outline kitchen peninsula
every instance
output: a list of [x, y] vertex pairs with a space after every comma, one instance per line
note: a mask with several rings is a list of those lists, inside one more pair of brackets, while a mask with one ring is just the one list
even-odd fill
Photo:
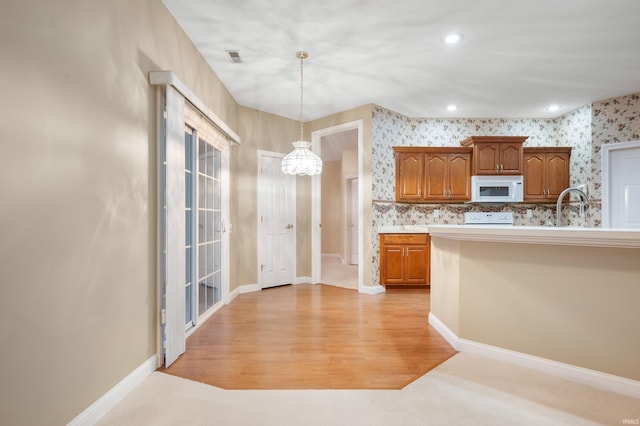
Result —
[[407, 232], [428, 232], [431, 237], [431, 309], [429, 321], [457, 350], [484, 352], [493, 356], [511, 358], [566, 377], [640, 397], [640, 252], [640, 230], [589, 228], [561, 228], [501, 226], [430, 225], [405, 227]]

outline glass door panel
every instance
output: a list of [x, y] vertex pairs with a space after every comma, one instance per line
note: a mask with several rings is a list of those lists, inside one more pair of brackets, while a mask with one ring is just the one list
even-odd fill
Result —
[[220, 180], [221, 152], [203, 139], [199, 137], [198, 144], [198, 219], [198, 239], [197, 243], [198, 253], [198, 315], [202, 315], [221, 299], [221, 252], [222, 246], [221, 225], [221, 184]]

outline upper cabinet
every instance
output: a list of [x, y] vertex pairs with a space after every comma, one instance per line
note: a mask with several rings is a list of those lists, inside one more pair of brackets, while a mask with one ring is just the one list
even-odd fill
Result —
[[570, 180], [570, 161], [571, 147], [533, 147], [524, 149], [524, 202], [555, 203], [560, 193], [569, 186]]
[[462, 202], [470, 200], [471, 148], [445, 147], [393, 147], [396, 158], [396, 201], [411, 202]]
[[403, 201], [422, 201], [424, 198], [424, 177], [425, 173], [424, 166], [424, 151], [412, 149], [399, 152], [394, 148], [396, 163], [396, 200]]
[[461, 144], [466, 147], [472, 147], [473, 151], [473, 160], [472, 175], [523, 175], [523, 143], [529, 137], [525, 136], [472, 136], [462, 141]]

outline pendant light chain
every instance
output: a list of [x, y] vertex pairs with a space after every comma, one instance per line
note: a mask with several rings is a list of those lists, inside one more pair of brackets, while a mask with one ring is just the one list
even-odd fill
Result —
[[299, 52], [298, 55], [300, 59], [300, 141], [304, 140], [303, 135], [303, 62], [307, 55], [306, 52]]
[[322, 171], [322, 160], [319, 156], [309, 149], [311, 147], [311, 143], [304, 140], [303, 116], [304, 100], [304, 82], [303, 63], [304, 59], [308, 58], [308, 53], [304, 51], [298, 51], [295, 56], [300, 59], [300, 139], [292, 144], [295, 149], [283, 158], [281, 165], [282, 172], [288, 175], [319, 175]]

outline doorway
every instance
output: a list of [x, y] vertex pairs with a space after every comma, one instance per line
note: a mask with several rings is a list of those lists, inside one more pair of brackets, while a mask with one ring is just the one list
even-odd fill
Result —
[[323, 160], [323, 174], [312, 179], [312, 282], [329, 284], [361, 290], [362, 285], [362, 223], [362, 185], [362, 120], [340, 125], [312, 132], [312, 148]]

